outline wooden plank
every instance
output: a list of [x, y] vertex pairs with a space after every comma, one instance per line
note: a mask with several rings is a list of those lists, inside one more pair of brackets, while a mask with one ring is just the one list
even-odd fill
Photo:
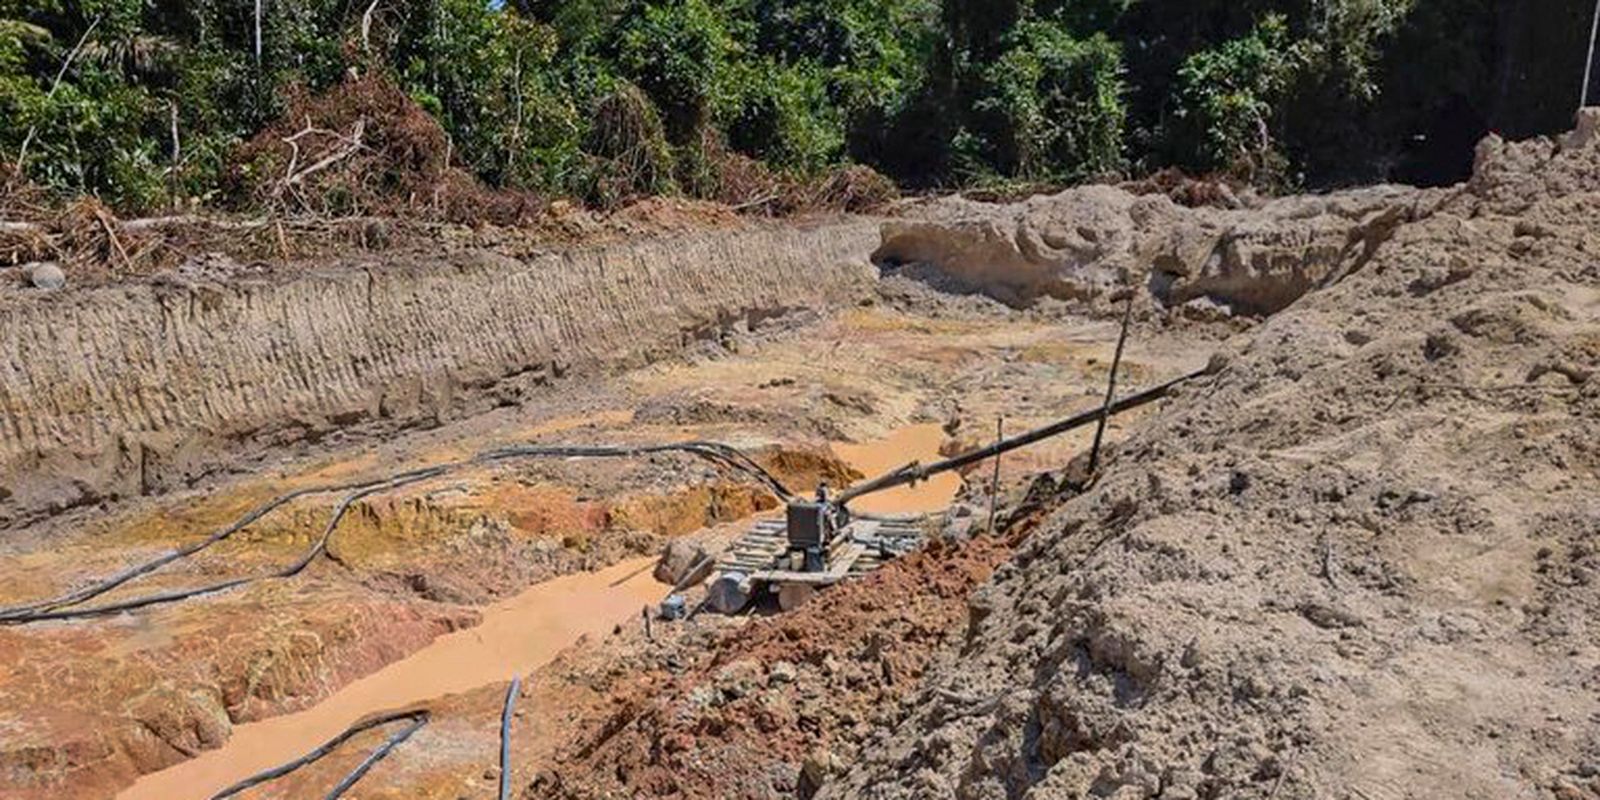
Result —
[[826, 585], [837, 582], [847, 574], [851, 566], [865, 551], [858, 545], [848, 544], [825, 572], [799, 572], [787, 570], [768, 570], [751, 574], [751, 579], [774, 583], [801, 583], [817, 585]]

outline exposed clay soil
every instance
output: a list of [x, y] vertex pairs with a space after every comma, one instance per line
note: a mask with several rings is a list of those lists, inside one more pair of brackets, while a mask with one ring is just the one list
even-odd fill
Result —
[[[359, 502], [331, 542], [330, 555], [296, 578], [108, 619], [0, 628], [0, 714], [6, 727], [3, 784], [16, 797], [107, 796], [139, 776], [224, 744], [235, 726], [312, 707], [351, 682], [418, 651], [436, 636], [478, 624], [481, 608], [549, 578], [657, 551], [664, 541], [772, 508], [775, 499], [740, 477], [687, 457], [663, 456], [640, 462], [537, 461], [473, 470]], [[827, 446], [832, 441], [871, 442], [917, 422], [944, 425], [958, 436], [1001, 408], [1017, 427], [1093, 403], [1115, 328], [1056, 307], [1019, 315], [987, 299], [929, 296], [919, 285], [891, 278], [869, 304], [824, 316], [813, 312], [729, 329], [645, 367], [600, 380], [555, 383], [529, 396], [537, 400], [394, 437], [341, 429], [277, 448], [246, 475], [213, 477], [198, 488], [69, 512], [14, 532], [7, 540], [3, 605], [49, 596], [206, 534], [280, 491], [457, 458], [506, 441], [644, 443], [696, 437], [734, 443], [802, 492], [823, 479], [837, 486], [858, 478]], [[321, 528], [332, 498], [302, 499], [213, 549], [112, 598], [266, 570], [296, 559]], [[468, 779], [481, 781], [485, 753], [463, 746], [405, 749], [363, 783], [362, 791], [447, 796]], [[439, 700], [423, 739], [464, 730], [499, 704], [491, 687], [479, 699]], [[1198, 356], [1154, 341], [1133, 347], [1128, 365], [1141, 379], [1195, 367]], [[338, 759], [268, 793], [288, 797], [331, 776]], [[530, 780], [540, 766], [534, 750], [521, 759]], [[1007, 361], [1020, 365], [1010, 374], [996, 375]]]
[[[11, 298], [12, 314], [74, 308], [77, 335], [140, 297], [211, 299], [231, 315], [298, 298], [339, 308], [340, 334], [309, 324], [266, 347], [211, 338], [195, 352], [233, 354], [151, 383], [117, 372], [133, 362], [167, 365], [157, 344], [87, 347], [76, 394], [52, 390], [37, 365], [6, 373], [7, 419], [29, 420], [32, 445], [6, 449], [13, 526], [0, 548], [0, 606], [49, 596], [196, 538], [279, 491], [455, 458], [507, 441], [595, 443], [710, 438], [743, 448], [798, 489], [859, 478], [828, 443], [873, 442], [914, 424], [940, 426], [945, 453], [974, 444], [1098, 404], [1115, 336], [1115, 288], [1134, 284], [1136, 321], [1121, 382], [1127, 392], [1211, 364], [1212, 370], [1164, 403], [1114, 420], [1107, 465], [1084, 487], [1085, 429], [1005, 458], [996, 537], [984, 536], [988, 464], [968, 473], [958, 509], [936, 522], [942, 543], [786, 614], [655, 623], [648, 637], [635, 616], [580, 641], [530, 674], [513, 731], [514, 782], [523, 797], [1205, 798], [1600, 797], [1600, 380], [1600, 112], [1560, 141], [1484, 142], [1472, 182], [1448, 191], [1391, 187], [1199, 208], [1103, 186], [1003, 205], [948, 199], [906, 206], [873, 237], [856, 220], [813, 231], [735, 231], [628, 243], [584, 261], [484, 249], [447, 268], [406, 264], [346, 302], [328, 290], [361, 270], [251, 283], [216, 275], [175, 290], [132, 285], [127, 297]], [[777, 501], [737, 475], [684, 456], [637, 462], [543, 461], [474, 469], [365, 501], [306, 573], [182, 604], [88, 621], [0, 627], [0, 797], [101, 797], [228, 741], [235, 726], [303, 709], [481, 619], [484, 607], [556, 576], [618, 564], [688, 535], [715, 546]], [[432, 721], [359, 784], [358, 797], [455, 798], [492, 792], [503, 682], [427, 701]], [[326, 500], [304, 500], [144, 586], [170, 588], [285, 564], [309, 546], [328, 510]], [[318, 796], [365, 752], [355, 743], [260, 796]], [[564, 264], [597, 287], [598, 311], [543, 289]], [[371, 367], [346, 368], [345, 355], [370, 346], [373, 319], [423, 326], [384, 340]], [[246, 475], [218, 468], [230, 440], [249, 455]], [[296, 364], [293, 390], [265, 394], [282, 363]], [[43, 322], [17, 336], [35, 350], [57, 340]], [[792, 243], [826, 243], [829, 262], [811, 265]], [[410, 381], [410, 404], [383, 415], [383, 399]], [[522, 294], [488, 294], [503, 281], [485, 266], [504, 266]], [[170, 319], [202, 333], [208, 317], [193, 310]], [[748, 255], [780, 252], [787, 266], [765, 270]], [[455, 346], [480, 329], [482, 348]]]
[[[886, 567], [865, 580], [822, 595], [794, 612], [701, 636], [662, 637], [594, 678], [613, 705], [577, 722], [580, 737], [558, 750], [553, 767], [537, 776], [525, 797], [594, 798], [634, 794], [704, 798], [809, 795], [832, 768], [858, 755], [862, 742], [878, 729], [891, 728], [908, 716], [914, 690], [934, 659], [951, 656], [965, 629], [966, 597], [1008, 555], [1006, 547], [984, 539], [962, 546], [937, 545]], [[810, 768], [798, 774], [794, 765], [803, 763]]]

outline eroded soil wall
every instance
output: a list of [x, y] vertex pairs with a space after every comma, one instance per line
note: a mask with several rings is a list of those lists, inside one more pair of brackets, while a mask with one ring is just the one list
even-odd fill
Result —
[[520, 260], [480, 251], [241, 279], [194, 282], [173, 278], [14, 300], [0, 308], [0, 525], [11, 525], [77, 505], [183, 485], [268, 447], [319, 438], [334, 429], [370, 423], [399, 427], [425, 424], [524, 397], [528, 391], [568, 374], [589, 375], [638, 365], [734, 327], [847, 302], [868, 288], [873, 274], [866, 257], [879, 242], [876, 223], [849, 220], [808, 228], [768, 228], [659, 238], [618, 245], [539, 254]]

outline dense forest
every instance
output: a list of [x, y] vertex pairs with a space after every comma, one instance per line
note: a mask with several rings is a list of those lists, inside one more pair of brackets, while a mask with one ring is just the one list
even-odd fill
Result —
[[[297, 135], [350, 146], [328, 158], [387, 147], [385, 156], [444, 163], [489, 188], [605, 204], [647, 193], [715, 197], [733, 167], [796, 179], [863, 164], [912, 189], [1016, 183], [1065, 183], [1177, 167], [1193, 173], [1221, 173], [1270, 188], [1311, 188], [1382, 179], [1435, 183], [1457, 179], [1468, 168], [1472, 143], [1487, 130], [1522, 136], [1564, 128], [1576, 107], [1592, 4], [1585, 0], [514, 0], [53, 0], [0, 0], [0, 178], [65, 195], [90, 193], [121, 210], [237, 205], [261, 199], [260, 178], [317, 166]], [[408, 125], [442, 130], [444, 153], [434, 153], [400, 129]]]

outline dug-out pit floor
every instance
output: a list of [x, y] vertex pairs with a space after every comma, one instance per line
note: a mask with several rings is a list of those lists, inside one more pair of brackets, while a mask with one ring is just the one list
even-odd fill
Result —
[[[664, 457], [645, 463], [542, 462], [479, 470], [363, 501], [329, 548], [339, 561], [320, 561], [296, 578], [107, 619], [0, 630], [0, 722], [9, 730], [4, 788], [16, 797], [195, 797], [311, 748], [365, 713], [425, 701], [439, 709], [417, 748], [402, 746], [363, 781], [362, 796], [452, 796], [495, 763], [494, 724], [476, 730], [484, 686], [533, 669], [573, 643], [594, 642], [666, 591], [640, 570], [665, 539], [740, 520], [774, 506], [761, 490], [689, 460]], [[327, 441], [281, 453], [264, 468], [201, 491], [65, 517], [8, 543], [0, 600], [6, 605], [55, 594], [197, 537], [283, 489], [453, 458], [508, 441], [595, 443], [713, 439], [741, 446], [799, 491], [826, 479], [832, 484], [991, 440], [997, 415], [1014, 431], [1097, 404], [1115, 326], [1061, 314], [1020, 314], [985, 302], [933, 316], [903, 304], [853, 309], [778, 336], [735, 340], [586, 386], [558, 388], [537, 401], [377, 442]], [[297, 504], [143, 588], [187, 585], [285, 563], [306, 547], [329, 511], [327, 500]], [[1125, 386], [1146, 385], [1204, 363], [1205, 351], [1175, 337], [1136, 336], [1126, 361]], [[876, 511], [924, 510], [944, 504], [960, 485], [953, 475], [862, 505]], [[1004, 464], [1009, 475], [1063, 462], [1086, 443], [1087, 432], [1024, 451]], [[519, 740], [518, 779], [531, 779], [561, 734], [548, 726]], [[264, 796], [298, 796], [338, 777], [310, 769]], [[453, 731], [461, 741], [447, 748], [434, 738]], [[544, 706], [560, 708], [560, 697], [540, 696]]]

